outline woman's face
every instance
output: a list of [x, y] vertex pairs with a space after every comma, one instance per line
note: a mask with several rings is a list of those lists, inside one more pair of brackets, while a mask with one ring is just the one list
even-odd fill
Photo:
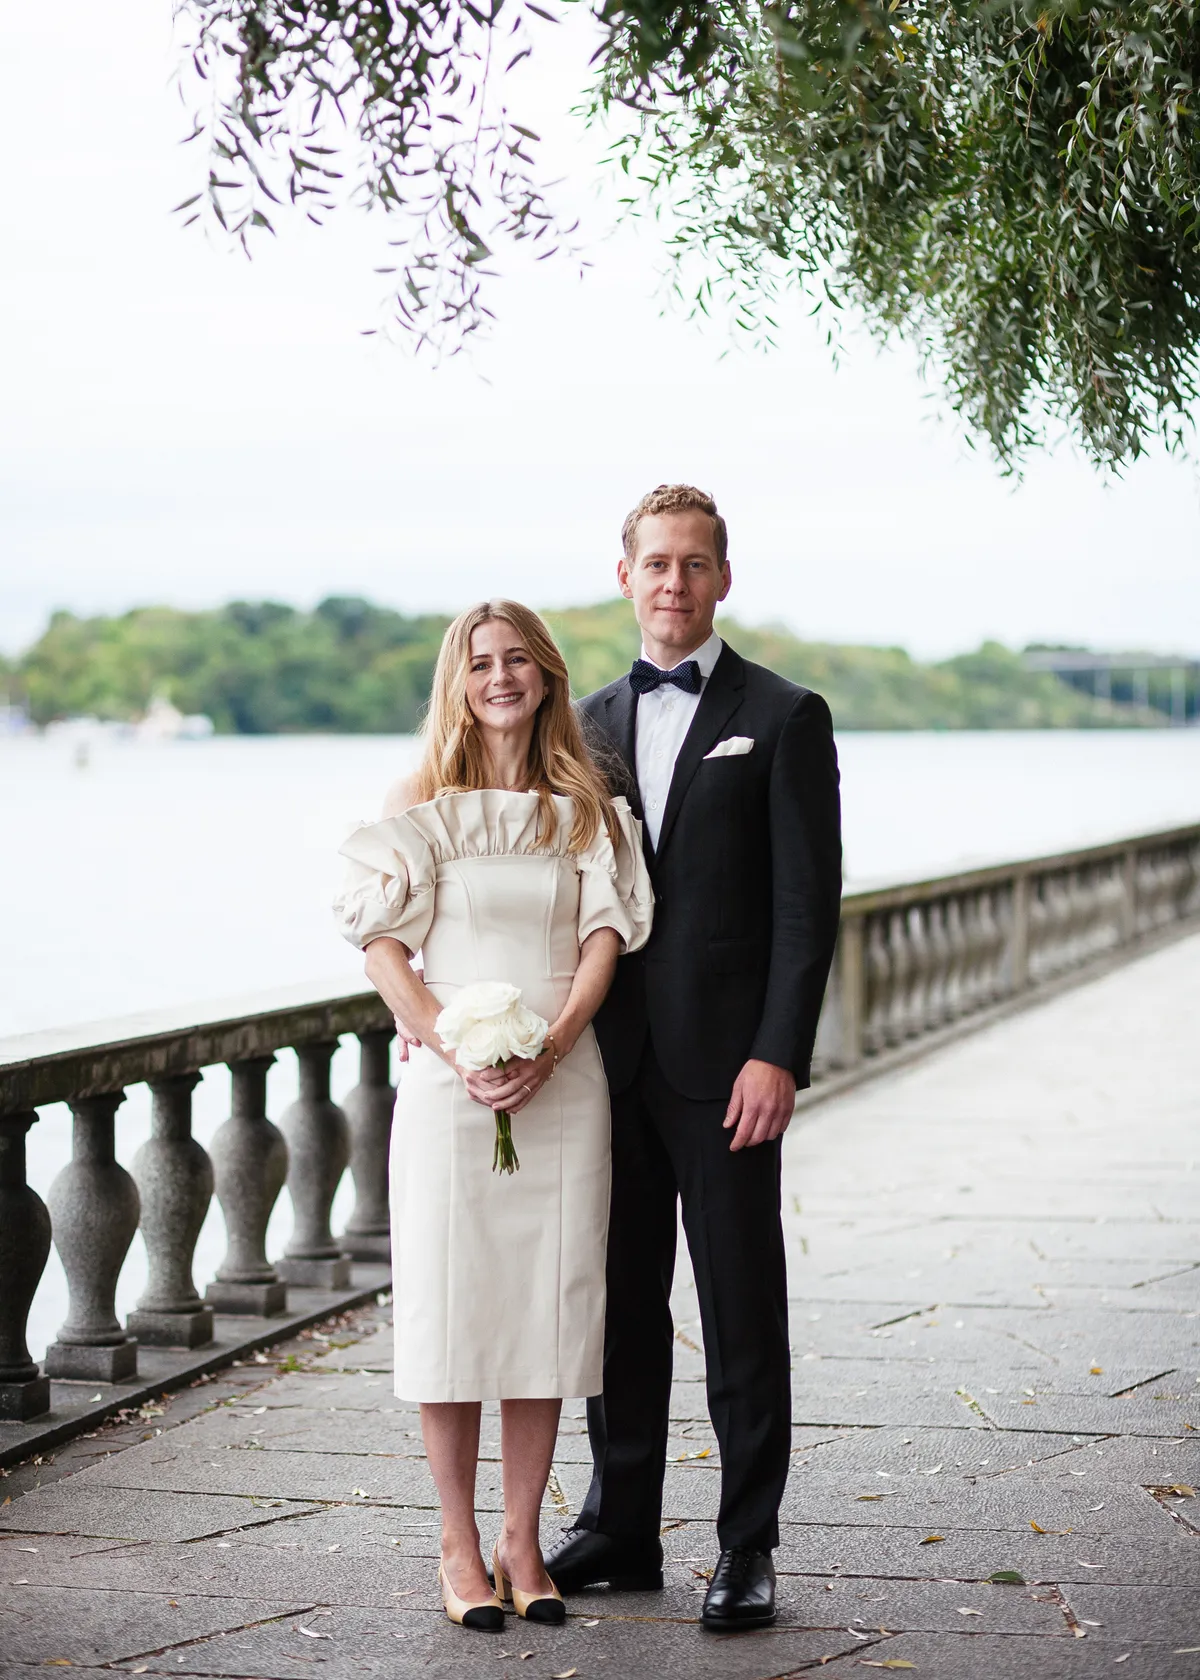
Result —
[[501, 619], [492, 619], [477, 627], [471, 637], [466, 693], [469, 708], [483, 728], [507, 733], [529, 727], [547, 691], [546, 679], [511, 622]]

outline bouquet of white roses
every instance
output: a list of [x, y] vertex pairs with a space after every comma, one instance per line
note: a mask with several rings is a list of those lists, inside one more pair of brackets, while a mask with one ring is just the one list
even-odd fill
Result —
[[[435, 1030], [444, 1045], [454, 1050], [459, 1067], [472, 1072], [502, 1065], [512, 1058], [533, 1060], [541, 1053], [549, 1030], [548, 1022], [522, 1004], [520, 989], [501, 982], [479, 982], [464, 986], [450, 1004], [436, 1017]], [[510, 1174], [520, 1166], [512, 1139], [510, 1114], [502, 1110], [496, 1112], [496, 1138], [492, 1168]]]

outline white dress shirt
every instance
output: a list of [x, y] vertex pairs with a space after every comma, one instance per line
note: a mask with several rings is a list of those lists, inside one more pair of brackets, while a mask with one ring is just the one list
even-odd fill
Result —
[[[643, 805], [645, 826], [653, 845], [657, 850], [668, 795], [677, 758], [698, 706], [700, 694], [689, 694], [671, 684], [664, 685], [639, 697], [637, 705], [635, 741], [635, 767]], [[701, 694], [725, 645], [715, 630], [703, 645], [689, 656], [699, 666], [702, 679]], [[641, 657], [651, 662], [643, 646]]]

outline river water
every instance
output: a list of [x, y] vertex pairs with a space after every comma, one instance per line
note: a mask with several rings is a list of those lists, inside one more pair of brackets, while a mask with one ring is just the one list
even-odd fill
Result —
[[[307, 981], [339, 987], [361, 978], [361, 958], [334, 934], [327, 906], [339, 873], [336, 845], [355, 822], [375, 816], [388, 783], [411, 766], [417, 748], [410, 737], [234, 737], [156, 745], [100, 740], [81, 756], [76, 743], [61, 737], [0, 739], [0, 1037]], [[848, 734], [841, 738], [847, 885], [916, 878], [974, 864], [1037, 855], [1200, 819], [1200, 729], [1156, 731]], [[30, 1180], [42, 1194], [68, 1153], [69, 1115], [62, 1107], [46, 1109], [30, 1136]], [[65, 1314], [65, 1284], [53, 1255], [35, 1309], [30, 1339], [39, 1353]], [[196, 1094], [196, 1133], [206, 1139], [228, 1110], [228, 1074], [210, 1069]], [[148, 1096], [139, 1087], [118, 1114], [119, 1156], [127, 1163], [148, 1129]], [[207, 1280], [223, 1251], [223, 1228], [214, 1207], [198, 1248], [197, 1276]], [[295, 1091], [294, 1057], [284, 1052], [271, 1074], [271, 1112], [276, 1115]], [[140, 1236], [122, 1278], [119, 1307], [128, 1311], [144, 1283]], [[291, 1225], [286, 1196], [276, 1211], [270, 1250], [278, 1253]], [[355, 1081], [350, 1047], [335, 1060], [335, 1094]], [[335, 1213], [344, 1219], [351, 1193], [345, 1184]]]

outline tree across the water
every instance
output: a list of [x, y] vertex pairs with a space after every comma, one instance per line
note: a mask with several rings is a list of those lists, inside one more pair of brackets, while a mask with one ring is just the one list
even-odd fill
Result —
[[[726, 304], [747, 333], [769, 341], [781, 298], [798, 286], [818, 305], [856, 308], [882, 333], [901, 332], [931, 357], [949, 402], [1010, 467], [1058, 427], [1071, 431], [1096, 463], [1119, 468], [1159, 434], [1179, 443], [1196, 390], [1200, 326], [1200, 37], [1191, 0], [680, 0], [585, 0], [598, 38], [590, 106], [627, 184], [628, 212], [658, 217], [684, 293], [701, 312]], [[388, 212], [395, 316], [408, 328], [453, 350], [489, 313], [487, 278], [503, 245], [526, 240], [547, 254], [574, 237], [555, 214], [554, 163], [508, 103], [512, 76], [549, 24], [586, 9], [573, 0], [180, 0], [186, 38], [184, 89], [209, 166], [181, 210], [246, 241], [289, 201], [317, 222], [346, 200]], [[863, 460], [888, 445], [864, 427]]]
[[[41, 725], [70, 715], [129, 721], [142, 716], [154, 695], [162, 694], [186, 714], [206, 713], [221, 733], [410, 732], [419, 724], [448, 615], [409, 616], [358, 598], [332, 597], [308, 612], [273, 602], [235, 602], [208, 612], [149, 606], [115, 616], [84, 618], [58, 611], [37, 643], [0, 672], [0, 686]], [[751, 628], [726, 617], [718, 625], [738, 652], [826, 695], [840, 729], [1101, 727], [1162, 722], [1160, 714], [1094, 699], [1049, 675], [1028, 673], [1018, 654], [997, 644], [935, 664], [920, 664], [901, 649], [804, 642], [783, 628]], [[577, 695], [587, 693], [620, 675], [638, 650], [637, 631], [627, 601], [617, 600], [546, 613], [568, 662]]]

